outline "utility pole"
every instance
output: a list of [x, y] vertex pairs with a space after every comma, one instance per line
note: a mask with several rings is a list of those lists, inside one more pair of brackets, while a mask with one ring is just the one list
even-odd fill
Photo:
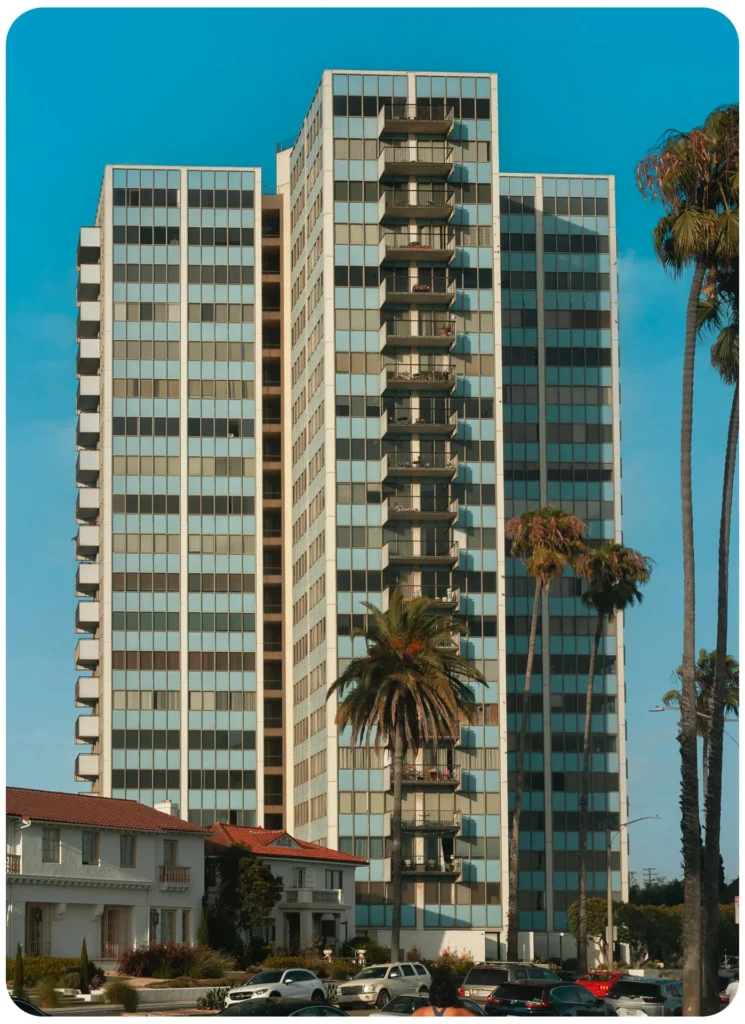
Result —
[[645, 887], [649, 887], [653, 885], [657, 882], [657, 873], [655, 868], [644, 868], [643, 872]]

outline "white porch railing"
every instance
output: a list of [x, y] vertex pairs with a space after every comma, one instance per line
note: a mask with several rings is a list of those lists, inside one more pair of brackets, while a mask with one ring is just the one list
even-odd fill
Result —
[[298, 888], [296, 889], [285, 889], [283, 896], [282, 901], [287, 903], [300, 904], [341, 904], [342, 900], [342, 890], [322, 890], [306, 888]]

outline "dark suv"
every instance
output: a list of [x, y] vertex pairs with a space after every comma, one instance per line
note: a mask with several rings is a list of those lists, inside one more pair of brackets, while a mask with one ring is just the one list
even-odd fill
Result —
[[501, 984], [488, 998], [484, 1008], [489, 1016], [616, 1016], [614, 1010], [602, 999], [598, 998], [581, 986], [558, 981], [541, 983], [528, 981]]

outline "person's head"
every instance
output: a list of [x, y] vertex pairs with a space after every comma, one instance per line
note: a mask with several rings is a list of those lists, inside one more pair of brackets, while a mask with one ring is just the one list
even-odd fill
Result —
[[458, 992], [456, 984], [451, 977], [433, 981], [430, 990], [430, 1002], [432, 1006], [439, 1008], [444, 1008], [456, 1006], [458, 1001]]
[[737, 982], [739, 982], [739, 970], [735, 970], [733, 976], [733, 980]]

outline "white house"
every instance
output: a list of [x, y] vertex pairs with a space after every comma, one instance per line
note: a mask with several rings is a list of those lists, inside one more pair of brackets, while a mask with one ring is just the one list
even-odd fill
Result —
[[177, 807], [168, 801], [154, 809], [134, 801], [79, 794], [8, 788], [6, 811], [6, 949], [12, 956], [19, 941], [26, 955], [78, 956], [85, 937], [89, 957], [96, 962], [116, 961], [124, 949], [153, 941], [195, 941], [200, 919], [204, 886], [205, 838], [211, 830], [177, 818]]
[[214, 894], [219, 875], [220, 858], [236, 845], [243, 845], [259, 856], [273, 874], [283, 879], [284, 887], [282, 898], [274, 909], [274, 935], [270, 937], [280, 946], [292, 951], [302, 949], [319, 939], [330, 948], [338, 949], [355, 935], [355, 868], [365, 866], [367, 862], [361, 858], [293, 838], [286, 831], [234, 826], [220, 823], [212, 826], [212, 836], [207, 839], [207, 892]]

